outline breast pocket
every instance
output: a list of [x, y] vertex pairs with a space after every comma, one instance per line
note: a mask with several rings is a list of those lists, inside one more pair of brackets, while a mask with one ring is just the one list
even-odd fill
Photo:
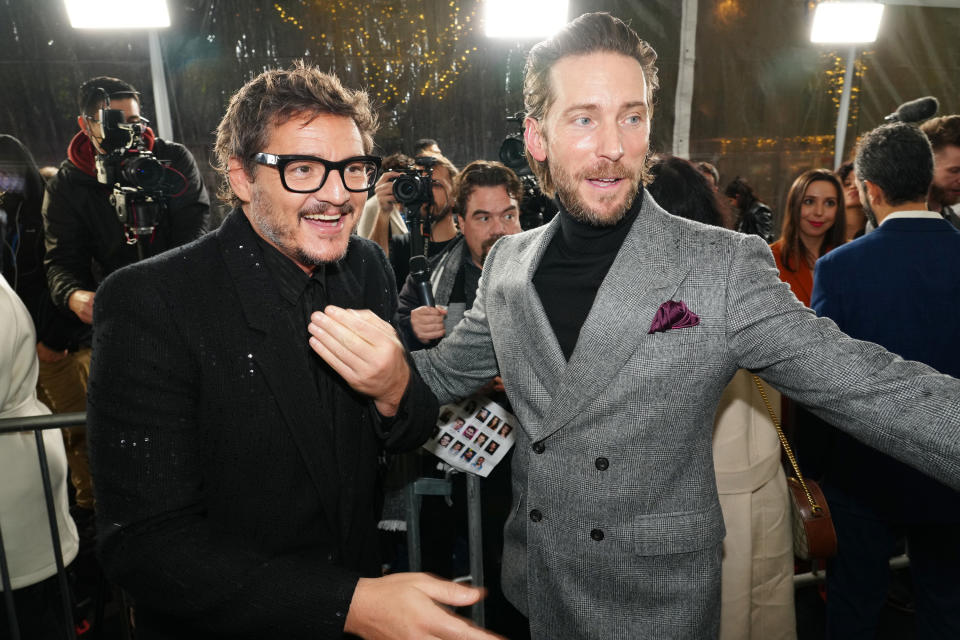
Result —
[[681, 328], [646, 335], [640, 342], [637, 352], [640, 357], [647, 360], [673, 362], [684, 360], [691, 360], [703, 361], [708, 359], [711, 352], [717, 343], [716, 336], [698, 327]]

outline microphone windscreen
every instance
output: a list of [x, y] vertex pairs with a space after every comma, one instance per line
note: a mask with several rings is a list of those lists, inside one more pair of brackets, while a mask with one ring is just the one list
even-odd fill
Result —
[[939, 104], [937, 98], [930, 96], [920, 98], [909, 101], [899, 106], [895, 112], [896, 120], [901, 122], [908, 123], [920, 122], [935, 116], [939, 108]]

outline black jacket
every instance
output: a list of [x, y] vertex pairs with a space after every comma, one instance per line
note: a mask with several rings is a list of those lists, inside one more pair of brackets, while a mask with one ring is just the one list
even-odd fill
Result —
[[32, 156], [18, 139], [0, 134], [0, 170], [6, 173], [8, 180], [13, 179], [16, 184], [0, 185], [0, 189], [8, 189], [0, 200], [0, 208], [6, 219], [3, 237], [2, 256], [3, 274], [29, 311], [35, 327], [37, 340], [54, 350], [76, 349], [89, 343], [90, 328], [79, 320], [72, 312], [60, 310], [55, 307], [50, 295], [44, 268], [45, 249], [43, 219], [41, 214], [45, 185]]
[[[90, 459], [95, 481], [101, 559], [108, 576], [133, 596], [137, 607], [138, 638], [339, 638], [358, 577], [378, 575], [378, 456], [383, 449], [412, 449], [428, 438], [437, 414], [437, 401], [414, 369], [401, 411], [386, 434], [371, 401], [341, 385], [333, 404], [362, 417], [337, 431], [337, 447], [333, 447], [325, 402], [309, 369], [306, 323], [301, 334], [288, 330], [279, 308], [286, 303], [266, 265], [254, 232], [241, 211], [235, 209], [218, 230], [193, 243], [116, 272], [103, 283], [95, 301], [95, 332], [88, 407]], [[396, 296], [383, 252], [370, 241], [354, 236], [343, 261], [326, 269], [330, 303], [349, 308], [367, 308], [388, 321], [396, 310]]]
[[[49, 286], [54, 303], [62, 309], [68, 310], [67, 300], [76, 289], [95, 291], [102, 279], [119, 268], [138, 261], [138, 247], [125, 242], [123, 226], [110, 200], [112, 188], [98, 182], [95, 177], [84, 172], [68, 159], [62, 163], [57, 175], [48, 183], [43, 208], [47, 251], [45, 261]], [[192, 241], [204, 232], [209, 209], [209, 199], [193, 155], [182, 145], [157, 138], [152, 151], [158, 159], [171, 161], [171, 167], [184, 176], [187, 184], [169, 171], [164, 191], [170, 194], [168, 212], [161, 218], [153, 237], [141, 240], [144, 256], [151, 256]]]

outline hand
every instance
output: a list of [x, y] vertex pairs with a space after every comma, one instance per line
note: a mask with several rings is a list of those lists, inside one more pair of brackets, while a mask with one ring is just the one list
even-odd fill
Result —
[[376, 184], [374, 192], [378, 202], [379, 208], [379, 215], [388, 215], [395, 207], [397, 203], [393, 195], [393, 180], [401, 174], [395, 171], [388, 171], [382, 175]]
[[441, 604], [456, 607], [468, 606], [480, 600], [484, 594], [482, 589], [464, 586], [421, 573], [400, 573], [377, 578], [361, 578], [357, 585], [346, 618], [344, 631], [369, 640], [419, 640], [423, 639], [492, 640], [502, 637], [474, 626], [471, 622], [448, 611]]
[[380, 414], [388, 418], [396, 414], [410, 378], [410, 369], [402, 346], [393, 327], [369, 310], [344, 309], [329, 304], [323, 312], [317, 311], [312, 314], [308, 330], [311, 335], [309, 342], [312, 349], [322, 358], [355, 390], [372, 397]]
[[42, 342], [38, 342], [36, 348], [38, 360], [43, 363], [55, 363], [67, 357], [68, 353], [66, 349], [59, 351], [51, 349]]
[[478, 393], [485, 395], [495, 392], [505, 392], [505, 388], [501, 376], [496, 376], [478, 390]]
[[441, 338], [445, 336], [444, 318], [447, 314], [447, 310], [442, 307], [435, 307], [421, 306], [412, 310], [410, 318], [411, 322], [411, 326], [418, 340], [423, 343], [427, 343], [433, 340]]
[[68, 299], [68, 306], [84, 323], [93, 325], [93, 312], [95, 292], [81, 289], [77, 289], [72, 292]]

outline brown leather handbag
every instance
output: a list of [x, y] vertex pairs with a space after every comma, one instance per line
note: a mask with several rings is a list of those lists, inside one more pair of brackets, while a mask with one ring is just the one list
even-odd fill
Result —
[[761, 380], [754, 375], [753, 380], [758, 389], [767, 409], [795, 476], [786, 478], [791, 504], [794, 554], [799, 558], [806, 560], [822, 560], [835, 556], [837, 549], [837, 539], [828, 505], [819, 485], [814, 481], [803, 477], [789, 443], [782, 430], [778, 419], [770, 404]]

